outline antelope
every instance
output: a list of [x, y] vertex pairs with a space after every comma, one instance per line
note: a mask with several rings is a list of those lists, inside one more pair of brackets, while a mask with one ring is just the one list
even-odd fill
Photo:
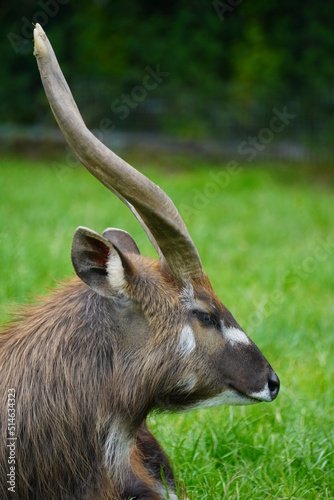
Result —
[[198, 252], [179, 213], [170, 199], [161, 189], [103, 145], [86, 127], [59, 66], [51, 45], [39, 24], [34, 29], [35, 54], [44, 88], [53, 113], [68, 143], [84, 166], [101, 182], [127, 205], [138, 220], [158, 254], [158, 261], [142, 256], [131, 235], [121, 229], [107, 228], [102, 235], [85, 227], [76, 228], [70, 255], [76, 275], [37, 305], [25, 307], [0, 334], [1, 406], [0, 497], [5, 499], [14, 493], [19, 500], [32, 499], [68, 500], [176, 499], [178, 484], [167, 456], [146, 425], [146, 418], [152, 409], [179, 411], [225, 404], [240, 405], [274, 401], [279, 391], [279, 379], [264, 356], [239, 325], [217, 296], [203, 268]]

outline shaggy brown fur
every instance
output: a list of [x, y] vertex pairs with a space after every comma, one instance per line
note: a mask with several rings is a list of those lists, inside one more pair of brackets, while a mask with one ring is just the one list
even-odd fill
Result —
[[[150, 435], [144, 426], [139, 432], [139, 447], [135, 447], [138, 430], [149, 410], [155, 405], [160, 383], [167, 371], [166, 356], [169, 342], [163, 334], [156, 343], [149, 338], [150, 324], [154, 318], [153, 308], [160, 313], [158, 323], [165, 321], [172, 330], [175, 319], [162, 317], [157, 291], [163, 281], [154, 284], [150, 294], [141, 294], [142, 280], [138, 278], [134, 288], [138, 290], [136, 302], [124, 297], [114, 300], [101, 297], [77, 279], [56, 291], [40, 305], [28, 308], [0, 336], [0, 363], [1, 369], [0, 472], [3, 479], [9, 471], [7, 441], [7, 396], [9, 387], [15, 389], [15, 437], [17, 437], [15, 453], [15, 492], [18, 499], [109, 499], [126, 498], [130, 495], [136, 498], [162, 498], [156, 493], [152, 494], [152, 485], [160, 476], [160, 465], [165, 465], [171, 477], [171, 470], [159, 446], [152, 436], [152, 453], [149, 445]], [[153, 471], [145, 468], [147, 453], [164, 458]], [[9, 498], [8, 484], [2, 480], [0, 484], [0, 498]], [[128, 339], [137, 334], [141, 344], [134, 359], [134, 347]], [[158, 356], [157, 343], [165, 343], [165, 351]], [[171, 292], [165, 294], [164, 307], [171, 301]], [[147, 362], [149, 351], [155, 357], [153, 365]], [[161, 368], [161, 377], [154, 375], [158, 364]], [[146, 487], [151, 496], [143, 496]], [[109, 445], [107, 460], [106, 449]]]
[[[170, 493], [176, 490], [172, 470], [160, 446], [145, 426], [145, 419], [152, 409], [186, 409], [228, 391], [231, 386], [242, 394], [251, 394], [261, 391], [272, 377], [272, 368], [251, 340], [241, 344], [226, 341], [221, 328], [240, 328], [215, 294], [207, 277], [189, 281], [182, 290], [160, 263], [136, 254], [123, 254], [111, 246], [109, 257], [104, 247], [108, 242], [98, 235], [92, 237], [85, 229], [80, 273], [92, 288], [76, 278], [55, 291], [40, 304], [23, 310], [19, 318], [0, 333], [0, 478], [8, 478], [10, 457], [14, 459], [15, 497], [21, 500], [122, 500], [130, 497], [136, 500], [162, 500], [167, 498], [161, 475], [162, 468]], [[3, 479], [0, 483], [0, 499], [14, 498]], [[190, 331], [190, 341], [186, 336], [186, 355], [183, 351], [182, 334]], [[15, 422], [11, 416], [13, 404], [9, 396], [15, 393]], [[10, 456], [13, 435], [15, 439], [14, 457]]]

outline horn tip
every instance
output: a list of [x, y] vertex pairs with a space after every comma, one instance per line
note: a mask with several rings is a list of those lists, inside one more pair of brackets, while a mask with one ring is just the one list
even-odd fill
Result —
[[46, 35], [43, 29], [40, 24], [36, 23], [34, 30], [34, 54], [36, 58], [42, 57], [47, 55], [46, 39]]

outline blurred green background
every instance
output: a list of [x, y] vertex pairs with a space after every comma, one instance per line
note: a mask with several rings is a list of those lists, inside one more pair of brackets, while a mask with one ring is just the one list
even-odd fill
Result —
[[[51, 0], [28, 1], [3, 0], [0, 9], [0, 43], [1, 65], [0, 104], [0, 135], [3, 147], [23, 139], [35, 141], [47, 138], [51, 143], [57, 139], [47, 127], [54, 127], [54, 121], [48, 109], [32, 52], [33, 23], [40, 23], [48, 34], [70, 86], [86, 121], [103, 139], [117, 147], [136, 143], [151, 146], [153, 136], [156, 147], [174, 149], [178, 147], [230, 158], [236, 156], [249, 163], [254, 156], [268, 160], [285, 159], [296, 161], [331, 162], [333, 155], [334, 109], [334, 3], [327, 0], [320, 4], [313, 1], [291, 2], [284, 0], [227, 1], [177, 0], [168, 2], [104, 0], [87, 1]], [[295, 117], [285, 126], [273, 131], [270, 123], [275, 114], [274, 110]]]
[[334, 95], [334, 2], [290, 2], [286, 0], [172, 1], [167, 2], [139, 1], [2, 0], [0, 8], [0, 175], [0, 286], [1, 319], [8, 318], [7, 305], [25, 302], [74, 273], [70, 261], [71, 239], [76, 226], [83, 225], [100, 232], [111, 225], [130, 231], [144, 254], [154, 255], [147, 238], [126, 207], [77, 164], [64, 142], [48, 106], [33, 55], [33, 22], [43, 25], [85, 120], [96, 135], [162, 187], [173, 199], [188, 227], [216, 291], [277, 370], [282, 382], [281, 394], [271, 406], [257, 405], [251, 408], [220, 408], [181, 415], [152, 415], [149, 422], [164, 445], [191, 500], [253, 499], [334, 499], [334, 399], [333, 280]]

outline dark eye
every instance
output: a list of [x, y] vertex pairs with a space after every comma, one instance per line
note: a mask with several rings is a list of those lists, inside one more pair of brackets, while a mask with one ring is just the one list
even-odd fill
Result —
[[204, 327], [218, 327], [218, 322], [216, 318], [208, 313], [198, 310], [193, 310], [192, 312], [195, 317], [199, 320]]

